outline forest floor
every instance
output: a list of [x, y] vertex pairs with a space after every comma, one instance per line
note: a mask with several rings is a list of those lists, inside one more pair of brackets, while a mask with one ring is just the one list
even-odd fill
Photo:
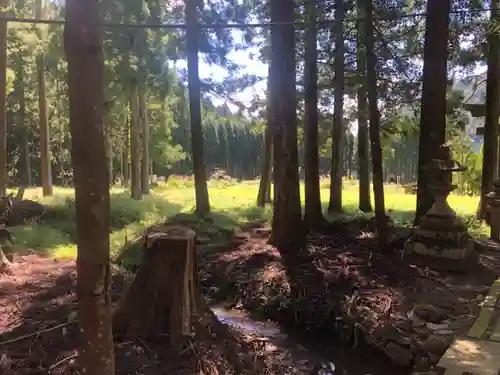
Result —
[[[76, 358], [77, 348], [76, 293], [75, 295], [76, 275], [74, 260], [59, 261], [34, 255], [14, 257], [12, 267], [13, 275], [0, 277], [0, 374], [13, 375], [79, 374]], [[209, 314], [201, 318], [207, 330], [194, 337], [180, 355], [174, 355], [161, 342], [147, 342], [138, 337], [115, 337], [116, 374], [140, 374], [145, 375], [178, 374], [194, 375], [203, 373], [208, 375], [225, 374], [305, 374], [311, 371], [310, 367], [319, 362], [306, 352], [294, 350], [283, 340], [272, 341], [256, 332], [249, 332], [222, 324]], [[116, 268], [113, 273], [112, 295], [114, 302], [119, 298], [128, 277]]]
[[[133, 271], [140, 257], [141, 234], [145, 228], [168, 217], [175, 222], [195, 228], [199, 241], [201, 291], [212, 305], [250, 313], [224, 339], [201, 340], [179, 360], [165, 357], [165, 350], [138, 340], [117, 341], [118, 374], [139, 371], [143, 374], [174, 373], [172, 368], [166, 369], [165, 364], [187, 364], [186, 373], [202, 366], [205, 374], [234, 373], [235, 358], [225, 344], [230, 337], [230, 346], [252, 354], [236, 361], [254, 369], [257, 362], [263, 374], [307, 374], [315, 364], [333, 361], [342, 375], [389, 374], [404, 375], [412, 365], [417, 372], [431, 370], [454, 336], [467, 331], [477, 314], [481, 300], [498, 273], [500, 263], [494, 254], [481, 253], [479, 264], [468, 273], [458, 274], [435, 270], [430, 266], [416, 264], [401, 256], [397, 244], [383, 254], [376, 252], [373, 223], [368, 217], [359, 217], [349, 205], [350, 220], [337, 222], [321, 233], [310, 234], [308, 241], [308, 255], [302, 264], [287, 265], [276, 250], [267, 244], [269, 211], [254, 207], [256, 184], [248, 183], [229, 186], [212, 186], [210, 192], [215, 213], [202, 220], [187, 214], [192, 208], [192, 191], [179, 186], [161, 187], [140, 202], [133, 201], [117, 188], [112, 193], [112, 225], [111, 244], [114, 262]], [[44, 222], [39, 225], [14, 228], [14, 276], [0, 276], [0, 374], [4, 368], [14, 369], [11, 374], [75, 374], [76, 325], [75, 321], [75, 274], [73, 257], [75, 253], [72, 191], [68, 189], [56, 189], [56, 197], [43, 201], [50, 208]], [[397, 224], [409, 219], [412, 198], [396, 191], [389, 194], [388, 205]], [[264, 319], [272, 319], [287, 328], [278, 340], [255, 328]], [[476, 199], [468, 197], [451, 197], [451, 205], [466, 216], [474, 214]], [[116, 269], [113, 285], [113, 297], [118, 297], [130, 274]], [[385, 357], [403, 367], [393, 369]], [[353, 195], [348, 191], [343, 194], [346, 201]], [[37, 191], [28, 191], [29, 197], [36, 197]], [[484, 229], [477, 225], [473, 228], [479, 233]], [[218, 373], [210, 364], [218, 363]], [[290, 283], [291, 279], [299, 280], [299, 285]]]
[[314, 332], [318, 335], [341, 338], [343, 346], [364, 351], [367, 347], [382, 352], [395, 364], [427, 374], [434, 366], [456, 336], [465, 334], [477, 318], [480, 306], [493, 281], [500, 275], [500, 254], [493, 252], [479, 253], [479, 261], [464, 272], [452, 272], [444, 270], [439, 265], [402, 257], [403, 242], [397, 240], [383, 253], [377, 252], [373, 221], [365, 219], [358, 219], [334, 224], [324, 232], [309, 234], [307, 253], [302, 263], [289, 265], [272, 246], [267, 245], [268, 230], [254, 228], [238, 234], [237, 238], [246, 238], [245, 242], [219, 251], [201, 251], [203, 293], [216, 301], [223, 301], [229, 307], [244, 309], [260, 316], [265, 316], [288, 326], [300, 326], [301, 330]]

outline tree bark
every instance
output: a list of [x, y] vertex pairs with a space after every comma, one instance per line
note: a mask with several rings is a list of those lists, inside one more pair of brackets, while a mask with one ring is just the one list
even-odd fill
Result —
[[149, 157], [149, 126], [148, 119], [147, 96], [147, 92], [145, 88], [141, 88], [139, 95], [139, 111], [140, 115], [142, 132], [142, 148], [141, 171], [141, 188], [143, 194], [150, 194], [150, 176], [149, 172], [150, 168]]
[[488, 34], [488, 48], [487, 60], [488, 66], [486, 88], [486, 106], [484, 136], [481, 188], [481, 197], [478, 210], [478, 219], [487, 219], [488, 206], [486, 196], [490, 191], [492, 187], [491, 185], [495, 177], [498, 161], [498, 130], [500, 114], [500, 49], [500, 41], [497, 28], [497, 24], [500, 4], [500, 0], [492, 0], [492, 6], [490, 27]]
[[305, 238], [302, 223], [298, 167], [296, 96], [295, 36], [295, 32], [293, 24], [295, 17], [293, 0], [272, 0], [270, 4], [271, 22], [286, 22], [286, 24], [271, 26], [271, 50], [270, 57], [271, 71], [270, 78], [271, 82], [270, 99], [272, 118], [271, 125], [273, 142], [274, 164], [273, 170], [275, 191], [274, 198], [274, 211], [272, 225], [272, 237], [271, 241], [283, 255], [294, 255], [303, 248]]
[[439, 147], [445, 142], [446, 130], [446, 101], [447, 79], [448, 40], [449, 30], [449, 18], [451, 6], [451, 0], [427, 0], [427, 13], [424, 49], [423, 82], [421, 108], [418, 167], [417, 206], [415, 220], [415, 225], [419, 224], [420, 218], [432, 207], [433, 198], [427, 188], [430, 178], [424, 168], [436, 154]]
[[259, 183], [259, 188], [257, 202], [258, 207], [264, 207], [267, 202], [268, 202], [267, 198], [270, 188], [270, 179], [272, 159], [272, 142], [271, 131], [269, 127], [269, 120], [268, 125], [265, 131], [264, 138], [264, 153], [262, 162], [261, 175]]
[[104, 136], [106, 154], [107, 158], [108, 172], [109, 180], [108, 182], [111, 187], [113, 184], [113, 168], [111, 144], [110, 125], [108, 117], [108, 116], [103, 115], [104, 119], [105, 119], [106, 123], [104, 126], [106, 130]]
[[[262, 162], [261, 173], [257, 202], [257, 206], [264, 207], [266, 203], [271, 203], [271, 187], [273, 155], [272, 151], [273, 147], [272, 132], [272, 115], [271, 94], [270, 96], [271, 88], [270, 78], [271, 76], [271, 66], [269, 63], [268, 66], [267, 93], [267, 109], [266, 107], [267, 125], [264, 135], [264, 153]], [[229, 143], [226, 139], [226, 145]]]
[[130, 133], [130, 146], [131, 182], [131, 197], [136, 200], [140, 200], [142, 196], [141, 191], [140, 161], [141, 158], [140, 153], [140, 136], [139, 119], [138, 86], [136, 81], [132, 80], [130, 84], [130, 108], [131, 112]]
[[344, 0], [336, 0], [335, 5], [335, 55], [334, 70], [335, 74], [334, 79], [334, 116], [332, 136], [332, 167], [331, 172], [330, 195], [328, 210], [329, 213], [342, 212], [342, 188], [343, 166], [344, 122], [343, 116], [344, 92], [344, 21], [345, 13]]
[[68, 77], [70, 112], [70, 125], [72, 144], [71, 154], [74, 171], [78, 254], [77, 261], [78, 282], [77, 291], [80, 332], [80, 342], [79, 358], [82, 372], [87, 374], [114, 375], [114, 353], [112, 329], [110, 287], [111, 279], [109, 242], [110, 220], [110, 202], [106, 156], [102, 118], [104, 65], [101, 38], [99, 4], [99, 0], [67, 0], [66, 5], [66, 23], [64, 31], [64, 44], [68, 65]]
[[304, 130], [305, 200], [305, 213], [304, 220], [309, 227], [314, 227], [323, 223], [324, 219], [322, 209], [320, 193], [319, 174], [318, 135], [318, 87], [317, 82], [318, 78], [317, 59], [317, 17], [316, 0], [308, 0], [306, 4], [306, 10], [308, 25], [305, 32], [305, 50], [304, 73], [305, 109], [304, 118], [305, 119]]
[[122, 177], [123, 179], [122, 183], [123, 187], [128, 187], [130, 179], [129, 154], [129, 131], [131, 126], [130, 123], [130, 116], [127, 115], [125, 127], [124, 129], [122, 151], [122, 160], [121, 160], [123, 171]]
[[108, 176], [109, 178], [108, 182], [109, 186], [113, 186], [114, 181], [113, 168], [113, 158], [111, 138], [111, 119], [110, 117], [111, 105], [109, 101], [105, 101], [107, 102], [103, 105], [102, 118], [103, 118], [104, 138], [106, 155], [108, 170]]
[[192, 329], [191, 318], [199, 311], [202, 298], [199, 292], [196, 253], [196, 236], [193, 230], [179, 226], [159, 226], [152, 229], [146, 236], [142, 262], [133, 281], [119, 302], [114, 317], [114, 325], [116, 330], [130, 333], [146, 338], [152, 338], [167, 334], [171, 345], [179, 352], [185, 339], [189, 337]]
[[20, 148], [21, 158], [21, 181], [24, 186], [31, 186], [31, 165], [30, 161], [29, 138], [29, 127], [25, 124], [26, 108], [24, 81], [24, 63], [21, 57], [19, 58], [16, 89], [19, 106], [18, 116], [17, 117], [18, 125], [21, 130], [22, 136], [22, 143]]
[[115, 180], [114, 169], [113, 156], [113, 152], [112, 148], [111, 143], [108, 136], [108, 154], [107, 154], [109, 177], [109, 184], [111, 188], [114, 184]]
[[204, 157], [203, 136], [201, 112], [201, 97], [200, 88], [198, 52], [198, 39], [200, 34], [200, 30], [198, 24], [198, 12], [197, 7], [198, 1], [194, 0], [186, 0], [186, 4], [185, 8], [187, 29], [186, 30], [187, 54], [188, 76], [189, 106], [190, 112], [191, 137], [193, 168], [195, 182], [196, 212], [199, 215], [204, 215], [210, 212], [210, 207], [207, 184], [207, 180]]
[[357, 22], [357, 71], [359, 83], [357, 93], [358, 111], [357, 115], [358, 123], [358, 156], [359, 190], [359, 209], [364, 212], [372, 212], [370, 192], [369, 155], [369, 149], [368, 110], [367, 102], [366, 61], [366, 47], [364, 44], [364, 36], [365, 26], [363, 21], [364, 17], [362, 0], [357, 0], [357, 7], [359, 11], [359, 19]]
[[[52, 196], [53, 194], [50, 147], [50, 140], [48, 118], [48, 112], [47, 95], [45, 71], [45, 64], [44, 53], [42, 50], [36, 57], [36, 63], [38, 87], [39, 120], [40, 130], [40, 151], [41, 173], [42, 186], [43, 196]], [[42, 6], [42, 0], [36, 0], [35, 7], [35, 19], [41, 19], [43, 11]]]
[[364, 14], [366, 15], [365, 28], [365, 40], [367, 63], [367, 77], [368, 99], [370, 118], [370, 140], [372, 157], [373, 179], [373, 186], [375, 202], [375, 211], [377, 231], [377, 241], [379, 250], [385, 249], [388, 239], [388, 222], [385, 210], [383, 176], [382, 151], [380, 137], [380, 115], [378, 107], [377, 96], [376, 57], [374, 51], [373, 7], [372, 0], [364, 0]]
[[[7, 152], [6, 135], [7, 131], [6, 126], [7, 117], [6, 106], [7, 66], [7, 21], [0, 21], [0, 81], [2, 85], [0, 89], [0, 197], [6, 196], [7, 192]], [[0, 7], [3, 9], [8, 9], [11, 0], [0, 0]], [[5, 17], [7, 13], [0, 10], [0, 15]]]
[[[65, 172], [64, 163], [65, 162], [64, 157], [64, 153], [66, 149], [64, 143], [65, 132], [66, 132], [63, 122], [59, 120], [59, 127], [58, 146], [57, 144], [59, 155], [59, 159], [57, 164], [58, 172], [60, 179], [60, 183], [62, 187], [66, 186]], [[63, 112], [61, 101], [62, 95], [61, 93], [60, 82], [59, 76], [56, 80], [57, 102], [57, 114], [61, 119]], [[57, 67], [59, 73], [59, 64]]]

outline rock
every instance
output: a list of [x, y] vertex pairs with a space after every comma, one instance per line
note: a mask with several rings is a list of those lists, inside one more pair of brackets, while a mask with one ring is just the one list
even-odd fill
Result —
[[399, 329], [408, 333], [412, 333], [413, 329], [413, 325], [411, 320], [407, 319], [400, 319], [402, 320], [398, 320], [393, 326]]
[[432, 354], [429, 354], [429, 359], [432, 365], [434, 365], [438, 363], [442, 356], [443, 355], [438, 355], [434, 354], [430, 353]]
[[452, 343], [454, 338], [453, 335], [442, 336], [440, 335], [432, 335], [424, 342], [423, 349], [424, 351], [441, 357]]
[[414, 351], [415, 352], [422, 352], [426, 351], [424, 349], [425, 340], [419, 339], [418, 337], [412, 336], [411, 339], [411, 347]]
[[391, 342], [386, 345], [384, 349], [384, 353], [395, 363], [401, 366], [410, 366], [414, 358], [413, 352], [409, 349], [401, 346], [393, 342]]
[[435, 336], [436, 335], [443, 336], [454, 335], [454, 331], [452, 330], [436, 330], [438, 331], [434, 331]]
[[430, 370], [431, 364], [430, 360], [428, 356], [418, 356], [415, 360], [414, 369], [419, 372], [426, 371]]
[[381, 329], [380, 335], [380, 339], [385, 342], [392, 341], [401, 345], [406, 346], [410, 346], [410, 339], [409, 335], [405, 332], [391, 325], [387, 325]]
[[414, 307], [413, 314], [417, 317], [427, 322], [438, 324], [442, 322], [446, 317], [446, 312], [442, 309], [437, 308], [431, 305], [419, 305]]
[[412, 326], [416, 328], [425, 326], [425, 321], [420, 318], [417, 316], [416, 315], [413, 310], [408, 313], [408, 317], [412, 324]]
[[429, 323], [429, 322], [425, 324], [427, 328], [432, 331], [436, 331], [449, 330], [450, 324], [446, 323], [439, 324]]

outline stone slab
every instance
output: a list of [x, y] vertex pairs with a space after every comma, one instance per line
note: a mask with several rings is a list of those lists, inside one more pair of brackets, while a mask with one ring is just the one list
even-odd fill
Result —
[[446, 370], [443, 375], [462, 375], [465, 373], [462, 370], [454, 368], [451, 368]]
[[424, 245], [421, 241], [416, 240], [410, 244], [409, 250], [417, 254], [430, 256], [436, 258], [448, 259], [453, 260], [463, 260], [470, 256], [471, 251], [467, 248], [459, 248], [433, 247]]
[[498, 375], [500, 370], [500, 343], [465, 339], [457, 339], [447, 350], [437, 365], [439, 369], [445, 369], [447, 374], [453, 375], [463, 373], [482, 375]]
[[490, 323], [492, 317], [494, 313], [494, 308], [488, 307], [482, 307], [479, 315], [475, 322], [467, 334], [467, 336], [471, 338], [480, 339], [483, 335], [487, 329]]
[[484, 301], [482, 302], [481, 306], [486, 307], [493, 307], [497, 306], [498, 300], [500, 296], [500, 280], [496, 280], [491, 287], [489, 291], [487, 296], [486, 296]]
[[489, 340], [493, 341], [498, 342], [500, 343], [500, 320], [498, 317], [493, 330], [493, 331], [489, 338]]

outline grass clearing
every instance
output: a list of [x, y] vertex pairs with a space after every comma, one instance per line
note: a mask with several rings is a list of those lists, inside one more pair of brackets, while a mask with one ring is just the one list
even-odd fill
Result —
[[[112, 187], [111, 192], [111, 224], [110, 243], [112, 258], [116, 260], [122, 252], [138, 244], [134, 241], [148, 227], [180, 213], [190, 214], [194, 208], [194, 187], [192, 181], [174, 181], [173, 183], [161, 184], [139, 202], [130, 198], [128, 192], [122, 188]], [[53, 197], [44, 198], [40, 188], [26, 189], [25, 198], [39, 201], [49, 208], [43, 223], [39, 225], [15, 227], [11, 230], [15, 237], [14, 247], [16, 252], [38, 252], [51, 257], [60, 258], [72, 257], [76, 255], [76, 224], [74, 194], [72, 189], [55, 187]], [[262, 218], [269, 220], [272, 214], [271, 207], [263, 209], [255, 205], [258, 188], [258, 180], [238, 183], [234, 181], [209, 181], [209, 189], [213, 226], [224, 229], [232, 229], [239, 223]], [[387, 185], [385, 189], [386, 208], [393, 219], [403, 225], [411, 225], [417, 196], [405, 194], [404, 189], [395, 185]], [[448, 202], [466, 221], [473, 235], [484, 235], [488, 233], [488, 228], [473, 219], [480, 198], [474, 197], [451, 195]], [[353, 216], [362, 214], [357, 210], [358, 196], [357, 185], [351, 181], [345, 181], [343, 195], [345, 215]], [[328, 181], [322, 181], [321, 186], [322, 201], [326, 210], [328, 202]], [[300, 194], [304, 197], [304, 188], [302, 184]]]

